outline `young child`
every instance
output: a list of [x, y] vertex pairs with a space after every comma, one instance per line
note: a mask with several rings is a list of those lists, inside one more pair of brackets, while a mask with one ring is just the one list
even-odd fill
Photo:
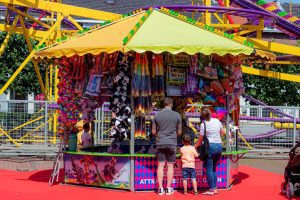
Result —
[[184, 135], [183, 136], [183, 142], [184, 146], [180, 148], [181, 157], [182, 163], [182, 174], [183, 180], [184, 194], [187, 194], [187, 181], [189, 177], [192, 181], [193, 188], [194, 190], [194, 194], [196, 195], [198, 194], [197, 187], [196, 177], [195, 168], [195, 158], [199, 156], [194, 146], [191, 146], [191, 139], [190, 135], [186, 134]]
[[91, 145], [92, 143], [91, 137], [89, 133], [90, 129], [90, 125], [87, 123], [86, 122], [83, 126], [83, 132], [81, 138], [82, 142], [82, 146], [85, 147], [87, 147]]

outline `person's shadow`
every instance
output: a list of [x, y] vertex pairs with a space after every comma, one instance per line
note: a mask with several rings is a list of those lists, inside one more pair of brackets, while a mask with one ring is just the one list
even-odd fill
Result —
[[[28, 177], [28, 180], [36, 182], [49, 182], [50, 177], [51, 175], [52, 169], [47, 170], [39, 171], [35, 173]], [[57, 183], [55, 179], [53, 186], [54, 185], [55, 185], [63, 182], [64, 178], [64, 171], [65, 170], [61, 169], [59, 174], [59, 178]]]
[[242, 184], [242, 181], [250, 177], [248, 174], [241, 172], [240, 172], [235, 176], [237, 177], [234, 177], [235, 180], [233, 184], [236, 185], [240, 184], [241, 182]]

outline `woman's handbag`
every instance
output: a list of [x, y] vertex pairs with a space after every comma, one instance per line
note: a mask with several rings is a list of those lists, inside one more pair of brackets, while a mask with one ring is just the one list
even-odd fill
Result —
[[206, 135], [206, 125], [204, 121], [202, 122], [204, 126], [204, 134], [202, 142], [198, 149], [199, 155], [200, 160], [203, 161], [207, 159], [209, 152], [209, 141]]

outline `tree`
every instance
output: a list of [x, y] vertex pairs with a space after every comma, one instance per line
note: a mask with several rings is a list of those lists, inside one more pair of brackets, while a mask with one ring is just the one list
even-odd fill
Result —
[[[6, 83], [9, 78], [17, 69], [29, 54], [25, 39], [23, 35], [12, 34], [8, 43], [0, 59], [0, 88]], [[29, 62], [9, 87], [9, 89], [15, 91], [16, 94], [21, 95], [25, 95], [32, 92], [37, 93], [41, 93], [40, 86], [37, 80], [37, 76], [33, 66], [32, 62]], [[0, 45], [4, 41], [6, 34], [5, 32], [0, 32]], [[42, 75], [45, 73], [43, 68], [39, 68]], [[33, 46], [37, 44], [37, 42], [31, 39]]]
[[[285, 81], [277, 79], [244, 74], [243, 77], [246, 90], [245, 91], [246, 94], [264, 102], [269, 105], [278, 106], [282, 106], [286, 105], [291, 106], [300, 106], [300, 83], [292, 82]], [[298, 74], [300, 78], [300, 65], [288, 65], [290, 66], [282, 65], [274, 65], [270, 66], [270, 70], [283, 73], [294, 74]], [[256, 64], [255, 68], [264, 69], [262, 65], [258, 65]]]

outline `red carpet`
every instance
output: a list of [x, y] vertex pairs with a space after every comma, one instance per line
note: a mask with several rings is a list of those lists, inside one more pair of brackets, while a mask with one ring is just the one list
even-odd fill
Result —
[[0, 170], [0, 199], [4, 200], [81, 200], [103, 199], [110, 200], [126, 200], [143, 199], [141, 200], [151, 199], [170, 200], [177, 199], [184, 200], [186, 199], [191, 200], [195, 199], [224, 200], [275, 200], [286, 199], [286, 197], [280, 193], [280, 186], [283, 179], [282, 175], [244, 166], [240, 166], [239, 179], [230, 191], [220, 191], [218, 195], [212, 196], [207, 196], [201, 195], [195, 196], [191, 194], [185, 195], [178, 192], [171, 196], [159, 196], [152, 192], [133, 193], [129, 192], [105, 190], [96, 188], [86, 188], [78, 186], [62, 185], [49, 186], [48, 181], [50, 173], [50, 170], [43, 171], [23, 172], [10, 171]]

